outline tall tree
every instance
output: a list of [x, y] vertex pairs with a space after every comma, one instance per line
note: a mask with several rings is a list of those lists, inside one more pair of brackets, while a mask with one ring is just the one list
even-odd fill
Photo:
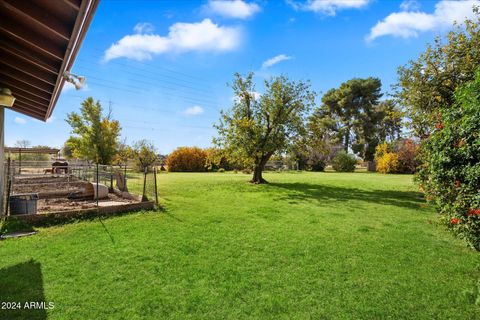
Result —
[[31, 146], [31, 142], [28, 140], [24, 139], [22, 140], [17, 140], [15, 143], [15, 147], [22, 148], [27, 148]]
[[255, 89], [252, 72], [245, 77], [237, 73], [232, 88], [237, 98], [231, 110], [221, 113], [221, 118], [219, 124], [215, 126], [218, 130], [218, 137], [214, 141], [217, 145], [225, 150], [235, 159], [242, 159], [244, 163], [253, 165], [254, 171], [251, 183], [265, 183], [262, 173], [266, 163], [274, 153], [285, 149], [292, 142], [292, 138], [304, 130], [306, 112], [313, 106], [315, 94], [310, 88], [310, 84], [302, 81], [292, 81], [284, 76], [275, 77], [265, 81], [265, 91], [260, 98], [255, 99]]
[[72, 128], [72, 136], [68, 139], [67, 143], [73, 151], [73, 155], [78, 158], [82, 158], [104, 164], [111, 164], [117, 152], [118, 142], [121, 128], [119, 122], [111, 118], [111, 109], [105, 117], [103, 114], [103, 109], [99, 101], [95, 102], [93, 98], [89, 97], [82, 102], [80, 113], [73, 112], [67, 115], [66, 122], [70, 124]]
[[480, 64], [480, 13], [478, 7], [474, 7], [475, 18], [471, 20], [466, 20], [463, 26], [456, 24], [453, 30], [448, 33], [445, 38], [437, 37], [432, 45], [429, 45], [425, 51], [418, 58], [399, 68], [398, 73], [399, 80], [396, 86], [396, 97], [402, 106], [406, 107], [407, 115], [410, 120], [410, 127], [417, 137], [424, 139], [430, 134], [441, 117], [438, 110], [446, 105], [450, 106], [454, 105], [454, 92], [458, 86], [474, 79], [475, 71]]
[[124, 141], [119, 142], [117, 148], [117, 152], [114, 158], [113, 163], [121, 167], [124, 166], [126, 167], [128, 165], [128, 161], [133, 158], [134, 158], [135, 154], [133, 148], [127, 144], [126, 139], [122, 140]]
[[381, 101], [377, 107], [377, 111], [379, 112], [379, 116], [380, 120], [378, 124], [378, 135], [380, 142], [388, 141], [391, 142], [400, 139], [402, 131], [403, 125], [404, 112], [400, 108], [395, 100], [391, 99], [386, 99], [388, 100]]
[[322, 122], [332, 131], [336, 132], [336, 139], [341, 142], [346, 152], [351, 150], [366, 160], [373, 160], [374, 150], [378, 143], [377, 126], [380, 120], [380, 115], [376, 107], [381, 97], [381, 81], [377, 78], [370, 77], [365, 79], [355, 78], [342, 83], [339, 88], [329, 90], [322, 98], [322, 105], [314, 113], [310, 119], [310, 122]]
[[149, 167], [153, 165], [158, 158], [157, 154], [156, 149], [153, 143], [147, 140], [143, 139], [134, 143], [131, 149], [131, 153], [132, 152], [137, 164], [138, 169], [143, 171]]

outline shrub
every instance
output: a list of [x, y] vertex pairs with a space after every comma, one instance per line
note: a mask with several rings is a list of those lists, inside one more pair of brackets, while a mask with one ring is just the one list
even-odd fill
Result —
[[326, 166], [326, 155], [319, 151], [314, 149], [310, 149], [309, 152], [308, 158], [306, 162], [306, 166], [308, 170], [312, 171], [316, 171], [323, 172]]
[[224, 168], [220, 168], [219, 167], [218, 172], [223, 173], [225, 172], [225, 169]]
[[378, 158], [376, 162], [376, 170], [381, 173], [387, 174], [388, 173], [397, 173], [399, 170], [400, 163], [399, 162], [399, 158], [397, 154], [392, 152], [388, 152], [383, 155], [383, 156]]
[[208, 148], [204, 150], [206, 154], [206, 161], [205, 166], [208, 171], [214, 171], [218, 170], [222, 168], [225, 170], [230, 170], [231, 166], [226, 156], [226, 155], [225, 151], [219, 148], [217, 148], [211, 147], [213, 148]]
[[175, 150], [167, 157], [166, 164], [168, 166], [168, 170], [172, 172], [201, 172], [206, 171], [205, 165], [207, 156], [205, 151], [197, 147], [180, 147]]
[[376, 147], [375, 154], [376, 168], [377, 172], [383, 173], [385, 174], [390, 173], [394, 173], [398, 172], [400, 166], [399, 159], [398, 155], [391, 151], [391, 147], [388, 143], [384, 142], [384, 143], [380, 144]]
[[0, 235], [5, 234], [17, 232], [30, 232], [35, 230], [27, 223], [12, 216], [9, 216], [4, 218], [0, 221]]
[[457, 89], [454, 96], [455, 105], [440, 108], [438, 118], [437, 128], [422, 145], [420, 155], [423, 163], [416, 177], [428, 200], [434, 203], [440, 213], [445, 224], [460, 237], [466, 240], [470, 246], [480, 251], [480, 134], [480, 69], [476, 75], [475, 80]]
[[340, 152], [333, 158], [332, 162], [332, 166], [335, 171], [340, 172], [354, 172], [357, 161], [355, 157], [355, 156], [348, 154], [345, 152]]
[[395, 147], [399, 162], [398, 173], [415, 173], [416, 169], [419, 165], [419, 161], [418, 157], [419, 147], [417, 143], [411, 139], [404, 139], [397, 141]]
[[418, 155], [418, 145], [411, 139], [402, 139], [390, 144], [385, 142], [376, 146], [375, 154], [376, 170], [381, 173], [414, 173], [419, 164], [417, 157]]
[[324, 160], [318, 159], [314, 160], [309, 160], [308, 163], [308, 169], [311, 171], [321, 172], [325, 171], [326, 164]]

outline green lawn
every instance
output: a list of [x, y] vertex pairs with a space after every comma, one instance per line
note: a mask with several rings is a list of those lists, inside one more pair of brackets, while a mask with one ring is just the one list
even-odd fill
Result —
[[[0, 242], [0, 300], [55, 302], [55, 308], [47, 311], [27, 311], [28, 319], [138, 319], [387, 319], [479, 319], [480, 308], [468, 299], [466, 292], [472, 290], [480, 277], [478, 254], [435, 224], [436, 217], [432, 209], [426, 207], [408, 175], [382, 175], [363, 173], [344, 174], [332, 173], [268, 173], [264, 176], [272, 184], [255, 186], [247, 183], [249, 176], [241, 174], [192, 174], [161, 174], [158, 180], [164, 212], [137, 213], [125, 216], [43, 229], [36, 236]], [[21, 319], [22, 313], [0, 310], [0, 319]]]

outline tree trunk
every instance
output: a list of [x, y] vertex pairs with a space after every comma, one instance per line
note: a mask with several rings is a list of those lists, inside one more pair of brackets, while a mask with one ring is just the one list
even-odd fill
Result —
[[344, 138], [344, 144], [345, 142], [344, 149], [347, 154], [348, 152], [348, 150], [350, 142], [350, 128], [348, 125], [347, 131]]
[[249, 182], [256, 184], [269, 183], [262, 177], [262, 173], [267, 162], [271, 156], [271, 154], [267, 154], [261, 158], [259, 162], [255, 164], [254, 172], [252, 180]]

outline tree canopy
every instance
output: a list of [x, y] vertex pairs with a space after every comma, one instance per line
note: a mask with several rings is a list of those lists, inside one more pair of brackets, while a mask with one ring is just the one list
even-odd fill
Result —
[[454, 106], [454, 92], [458, 86], [474, 79], [475, 71], [480, 64], [480, 13], [478, 7], [473, 9], [477, 16], [472, 20], [466, 20], [463, 25], [456, 24], [453, 30], [448, 33], [445, 38], [437, 37], [432, 45], [428, 45], [427, 49], [421, 54], [417, 60], [413, 60], [398, 69], [399, 80], [396, 86], [396, 97], [401, 105], [405, 106], [410, 120], [410, 126], [416, 136], [423, 139], [431, 133], [440, 116], [437, 111], [443, 106]]
[[253, 166], [254, 172], [251, 183], [266, 183], [262, 176], [262, 172], [267, 162], [274, 153], [284, 149], [291, 143], [293, 137], [305, 130], [305, 115], [314, 104], [315, 93], [311, 90], [308, 82], [290, 80], [284, 76], [274, 77], [265, 81], [265, 91], [259, 99], [255, 97], [255, 87], [252, 72], [245, 77], [237, 73], [232, 86], [236, 99], [232, 108], [226, 112], [222, 112], [220, 122], [216, 126], [219, 135], [214, 141], [216, 145], [224, 149], [233, 159], [240, 159], [247, 165]]
[[154, 164], [158, 157], [157, 154], [156, 149], [153, 143], [147, 140], [143, 139], [134, 143], [132, 147], [125, 146], [125, 149], [121, 152], [126, 154], [122, 155], [127, 159], [130, 154], [134, 157], [138, 169], [143, 170]]
[[66, 122], [71, 125], [73, 135], [68, 139], [67, 144], [72, 150], [74, 157], [81, 158], [103, 164], [111, 164], [117, 152], [118, 141], [121, 129], [118, 121], [111, 119], [111, 110], [105, 117], [103, 114], [103, 109], [99, 101], [95, 102], [93, 98], [89, 97], [82, 102], [81, 106], [80, 113], [73, 112], [67, 115]]
[[379, 141], [378, 133], [379, 129], [378, 127], [384, 114], [378, 107], [380, 98], [382, 97], [381, 88], [381, 81], [377, 78], [370, 77], [365, 79], [355, 78], [342, 83], [339, 88], [330, 89], [322, 98], [322, 104], [312, 115], [309, 120], [310, 126], [320, 132], [328, 132], [332, 139], [342, 144], [346, 153], [351, 149], [355, 153], [366, 160], [373, 160], [375, 148]]

